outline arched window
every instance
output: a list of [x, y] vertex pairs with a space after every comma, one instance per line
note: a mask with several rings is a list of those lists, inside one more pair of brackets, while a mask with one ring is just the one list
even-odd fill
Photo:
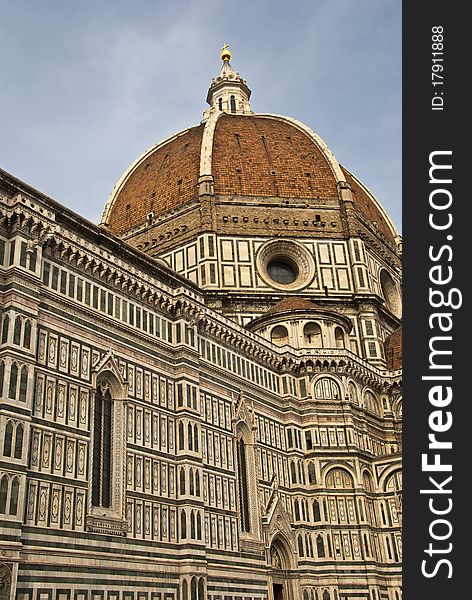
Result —
[[186, 491], [186, 483], [185, 470], [186, 469], [182, 468], [180, 470], [180, 493], [181, 495], [185, 495]]
[[331, 600], [330, 597], [330, 595], [328, 591], [324, 591], [323, 595], [322, 600]]
[[202, 576], [198, 581], [198, 600], [204, 600], [205, 595], [204, 588], [204, 580]]
[[202, 528], [201, 517], [200, 513], [197, 513], [197, 518], [196, 516], [197, 522], [197, 539], [201, 540], [202, 538]]
[[305, 543], [305, 548], [306, 546], [308, 556], [313, 557], [313, 546], [310, 534], [306, 534]]
[[363, 483], [364, 489], [368, 492], [372, 493], [373, 491], [373, 483], [371, 475], [366, 471], [364, 471], [363, 474]]
[[24, 429], [22, 423], [18, 424], [16, 430], [15, 441], [14, 458], [19, 459], [21, 459], [22, 454], [23, 440]]
[[199, 446], [198, 431], [198, 427], [195, 423], [194, 428], [194, 435], [193, 439], [194, 443], [194, 450], [195, 452], [199, 452]]
[[295, 499], [294, 502], [294, 509], [295, 521], [300, 521], [300, 512], [299, 503], [298, 499]]
[[281, 325], [278, 325], [271, 330], [271, 339], [272, 343], [277, 344], [275, 345], [282, 346], [288, 344], [288, 331], [286, 327]]
[[9, 322], [10, 320], [8, 315], [5, 315], [3, 319], [2, 330], [1, 344], [7, 343], [8, 339], [9, 326]]
[[316, 498], [313, 502], [313, 519], [315, 522], [319, 522], [321, 521], [321, 517], [319, 501]]
[[332, 552], [331, 539], [330, 534], [327, 534], [326, 538], [327, 540], [328, 552], [328, 556], [332, 556], [333, 555]]
[[29, 349], [31, 344], [31, 323], [28, 319], [25, 323], [24, 333], [23, 340], [23, 345], [24, 347]]
[[5, 365], [3, 361], [0, 361], [0, 397], [4, 396], [3, 395], [4, 376], [5, 374]]
[[7, 475], [5, 475], [1, 478], [0, 485], [0, 514], [5, 514], [6, 512], [7, 497], [8, 493], [8, 488], [9, 480]]
[[341, 327], [336, 327], [335, 330], [335, 338], [336, 348], [341, 349], [345, 348], [345, 342], [344, 333]]
[[250, 532], [249, 498], [248, 481], [247, 465], [246, 446], [244, 441], [241, 437], [237, 443], [238, 467], [238, 477], [240, 501], [241, 521], [241, 527], [243, 532]]
[[8, 421], [5, 427], [4, 442], [3, 451], [3, 455], [7, 457], [11, 457], [12, 444], [13, 432], [13, 423], [10, 421]]
[[188, 600], [188, 585], [186, 579], [184, 579], [182, 585], [182, 600]]
[[200, 496], [200, 476], [198, 471], [195, 471], [195, 494], [196, 496]]
[[189, 494], [193, 496], [195, 491], [194, 488], [194, 475], [193, 468], [190, 468], [189, 471]]
[[190, 514], [190, 535], [191, 539], [195, 539], [196, 537], [196, 527], [195, 516], [195, 512], [192, 510]]
[[222, 111], [223, 109], [223, 104], [221, 96], [218, 100], [218, 102], [219, 110]]
[[323, 537], [319, 534], [316, 539], [316, 543], [317, 553], [318, 557], [321, 558], [325, 557], [325, 549]]
[[9, 391], [9, 398], [12, 399], [16, 399], [17, 386], [18, 374], [18, 367], [16, 363], [12, 363], [10, 372]]
[[185, 539], [187, 536], [187, 526], [186, 513], [184, 510], [181, 512], [180, 521], [180, 527], [181, 539]]
[[321, 328], [317, 323], [311, 322], [305, 325], [303, 330], [305, 345], [311, 347], [320, 348], [323, 346]]
[[308, 474], [309, 484], [311, 485], [315, 485], [316, 483], [316, 473], [315, 466], [313, 462], [308, 463]]
[[332, 379], [327, 377], [323, 377], [318, 379], [315, 385], [315, 399], [340, 399], [341, 395], [339, 385]]
[[16, 345], [20, 345], [21, 339], [22, 324], [22, 320], [18, 315], [15, 320], [14, 329], [13, 339], [13, 343]]
[[235, 97], [236, 96], [232, 95], [230, 97], [230, 107], [231, 113], [236, 113], [236, 104]]
[[179, 425], [179, 450], [183, 450], [184, 448], [185, 439], [184, 432], [184, 426], [183, 422], [180, 422]]
[[94, 409], [93, 459], [92, 470], [92, 505], [106, 508], [110, 508], [111, 493], [110, 478], [111, 462], [111, 434], [112, 412], [112, 399], [108, 383], [102, 380], [97, 387], [95, 396]]
[[358, 395], [358, 393], [356, 385], [351, 381], [348, 386], [349, 390], [349, 394], [351, 401], [352, 402], [357, 405], [359, 404]]
[[373, 393], [368, 390], [364, 394], [364, 405], [367, 410], [376, 415], [380, 416], [381, 413], [379, 404]]
[[309, 597], [307, 589], [305, 589], [303, 593], [303, 600], [309, 600]]
[[296, 471], [295, 463], [292, 461], [290, 464], [291, 481], [292, 483], [296, 483], [297, 482]]
[[192, 577], [191, 584], [191, 600], [197, 600], [197, 582], [196, 577]]
[[363, 535], [364, 547], [365, 553], [367, 557], [371, 554], [370, 553], [368, 541], [367, 535], [365, 532]]
[[191, 451], [193, 451], [193, 427], [191, 423], [188, 423], [187, 429], [188, 433], [188, 441], [187, 439], [188, 445], [188, 449]]
[[20, 382], [19, 399], [20, 401], [25, 402], [26, 402], [27, 391], [28, 377], [28, 370], [26, 366], [23, 366], [21, 370]]
[[304, 556], [304, 552], [303, 541], [302, 536], [299, 535], [297, 539], [298, 543], [298, 550], [299, 556], [303, 557]]
[[385, 487], [386, 491], [402, 491], [402, 472], [403, 471], [399, 470], [390, 475], [387, 480]]
[[340, 468], [334, 468], [329, 471], [326, 477], [326, 487], [333, 489], [352, 489], [354, 486], [354, 482], [352, 477], [349, 472], [344, 469]]
[[16, 515], [18, 508], [19, 484], [19, 477], [14, 477], [11, 486], [10, 496], [9, 515]]

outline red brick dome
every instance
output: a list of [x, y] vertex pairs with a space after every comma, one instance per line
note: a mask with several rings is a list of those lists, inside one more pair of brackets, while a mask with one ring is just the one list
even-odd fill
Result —
[[142, 155], [126, 172], [115, 187], [105, 208], [102, 220], [114, 234], [121, 235], [144, 224], [149, 214], [160, 215], [199, 200], [199, 180], [211, 176], [214, 194], [218, 196], [270, 197], [319, 201], [339, 201], [339, 185], [346, 181], [351, 188], [356, 208], [366, 220], [375, 225], [390, 242], [394, 242], [396, 230], [380, 205], [364, 186], [348, 171], [340, 166], [323, 141], [311, 130], [297, 121], [283, 116], [260, 114], [234, 114], [210, 111], [209, 117], [202, 124], [184, 131], [155, 146]]
[[402, 327], [401, 325], [391, 333], [385, 340], [384, 345], [385, 355], [387, 366], [390, 370], [397, 370], [402, 368]]

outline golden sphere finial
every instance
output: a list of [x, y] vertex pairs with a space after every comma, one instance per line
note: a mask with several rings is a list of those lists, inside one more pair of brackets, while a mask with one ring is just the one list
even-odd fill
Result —
[[220, 58], [225, 62], [229, 62], [232, 56], [231, 52], [227, 49], [229, 48], [228, 44], [225, 43], [222, 48], [221, 51]]

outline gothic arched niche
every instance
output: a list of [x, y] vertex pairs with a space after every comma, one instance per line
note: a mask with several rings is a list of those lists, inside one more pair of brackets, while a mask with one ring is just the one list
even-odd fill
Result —
[[290, 544], [285, 538], [283, 534], [278, 533], [274, 538], [270, 546], [270, 561], [271, 567], [275, 570], [287, 571], [296, 568], [296, 563], [294, 554]]
[[126, 383], [111, 352], [108, 352], [94, 368], [93, 379], [95, 390], [93, 401], [93, 424], [91, 453], [92, 457], [92, 476], [90, 486], [90, 496], [89, 513], [87, 517], [87, 526], [89, 530], [100, 532], [112, 528], [117, 535], [124, 535], [127, 527], [124, 517], [125, 455], [125, 433], [126, 421], [124, 407], [128, 392]]
[[[239, 420], [236, 424], [236, 447], [238, 486], [239, 509], [242, 538], [260, 539], [260, 531], [257, 478], [255, 462], [254, 443], [253, 431], [245, 420]], [[249, 418], [247, 407], [241, 407], [240, 415]]]

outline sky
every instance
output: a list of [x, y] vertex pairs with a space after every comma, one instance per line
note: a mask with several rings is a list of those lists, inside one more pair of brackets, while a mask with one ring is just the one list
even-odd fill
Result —
[[227, 42], [233, 54], [231, 64], [245, 78], [252, 91], [252, 111], [291, 116], [305, 123], [322, 137], [340, 162], [352, 171], [378, 198], [400, 231], [401, 227], [401, 0], [226, 0], [78, 0], [0, 0], [0, 37], [3, 46], [0, 55], [0, 167], [94, 222], [99, 222], [106, 199], [123, 172], [143, 152], [161, 140], [201, 121], [211, 77], [220, 73], [220, 47]]

